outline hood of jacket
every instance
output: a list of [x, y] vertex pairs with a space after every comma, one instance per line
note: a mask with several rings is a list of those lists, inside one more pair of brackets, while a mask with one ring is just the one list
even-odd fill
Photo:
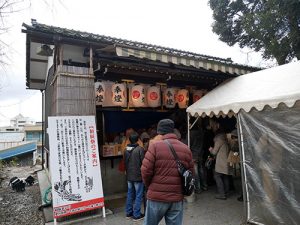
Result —
[[126, 148], [126, 151], [131, 151], [139, 145], [137, 144], [128, 144]]
[[227, 141], [226, 134], [224, 133], [219, 133], [218, 135], [217, 133], [214, 139], [215, 141], [219, 140], [220, 142], [220, 140], [228, 142]]

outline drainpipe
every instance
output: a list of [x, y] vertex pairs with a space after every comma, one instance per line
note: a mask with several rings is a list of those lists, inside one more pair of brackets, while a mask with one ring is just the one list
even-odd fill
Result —
[[187, 136], [188, 146], [190, 149], [190, 115], [191, 114], [187, 113]]
[[45, 119], [44, 116], [44, 99], [45, 93], [42, 89], [41, 91], [42, 95], [42, 170], [44, 170], [44, 125], [45, 127], [44, 122], [45, 124], [44, 119]]

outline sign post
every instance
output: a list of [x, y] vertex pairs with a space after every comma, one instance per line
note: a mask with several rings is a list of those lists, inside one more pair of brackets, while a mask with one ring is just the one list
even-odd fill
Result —
[[105, 217], [105, 212], [103, 192], [98, 147], [96, 128], [94, 116], [62, 116], [60, 117], [49, 117], [48, 122], [49, 126], [48, 129], [50, 148], [50, 166], [52, 186], [53, 211], [55, 222], [57, 218], [63, 217], [99, 208], [103, 208], [103, 217]]

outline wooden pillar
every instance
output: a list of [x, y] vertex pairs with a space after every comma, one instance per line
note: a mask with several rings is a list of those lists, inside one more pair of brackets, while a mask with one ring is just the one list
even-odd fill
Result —
[[92, 75], [93, 75], [93, 50], [91, 46], [90, 45], [89, 57], [90, 56], [89, 58], [91, 59], [89, 59], [90, 63], [89, 74]]
[[62, 67], [63, 63], [63, 45], [60, 45], [59, 48], [59, 65], [61, 65]]

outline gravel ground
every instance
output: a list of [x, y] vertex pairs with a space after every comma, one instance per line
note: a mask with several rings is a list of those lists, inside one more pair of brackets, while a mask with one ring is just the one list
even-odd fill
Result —
[[[38, 208], [41, 204], [41, 199], [39, 186], [37, 182], [37, 177], [35, 171], [41, 168], [38, 166], [32, 167], [28, 166], [17, 166], [13, 167], [7, 167], [3, 168], [0, 172], [0, 177], [5, 178], [2, 182], [2, 188], [0, 185], [0, 225], [40, 225], [44, 224], [44, 220], [42, 211], [39, 211]], [[19, 178], [27, 178], [31, 174], [35, 179], [35, 184], [32, 186], [26, 186], [24, 192], [16, 192], [9, 186], [8, 186], [10, 178], [15, 176]]]

